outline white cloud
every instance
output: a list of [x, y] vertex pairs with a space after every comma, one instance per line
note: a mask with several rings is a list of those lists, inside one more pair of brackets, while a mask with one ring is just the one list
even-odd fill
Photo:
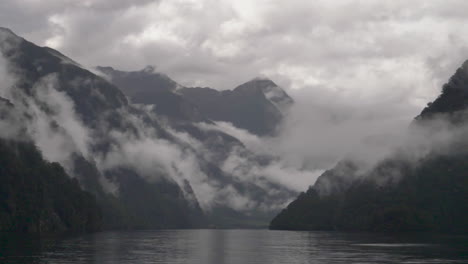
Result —
[[[465, 25], [468, 19], [460, 10], [465, 10], [468, 4], [464, 0], [404, 1], [379, 2], [370, 0], [316, 1], [293, 0], [285, 2], [268, 0], [256, 1], [173, 0], [153, 1], [145, 0], [128, 2], [104, 0], [74, 1], [7, 1], [1, 11], [0, 22], [35, 42], [53, 46], [88, 66], [105, 64], [124, 69], [139, 69], [146, 65], [157, 65], [158, 69], [185, 85], [198, 85], [226, 89], [260, 74], [266, 74], [288, 89], [312, 90], [318, 93], [323, 89], [328, 92], [353, 94], [353, 99], [360, 103], [371, 99], [366, 95], [411, 92], [399, 103], [414, 107], [406, 113], [408, 117], [415, 115], [421, 105], [436, 95], [441, 85], [468, 55], [468, 30]], [[14, 17], [28, 18], [32, 23], [14, 19]]]
[[[262, 138], [252, 134], [245, 130], [234, 127], [231, 123], [223, 122], [216, 122], [215, 125], [202, 123], [198, 126], [205, 130], [217, 130], [233, 136], [241, 141], [247, 149], [256, 155], [264, 155], [270, 157], [270, 162], [265, 165], [261, 165], [253, 161], [252, 157], [241, 148], [234, 147], [227, 158], [223, 162], [222, 169], [226, 172], [242, 181], [250, 181], [254, 182], [262, 187], [264, 181], [272, 182], [284, 186], [290, 190], [299, 192], [304, 191], [311, 186], [324, 170], [320, 168], [303, 169], [303, 162], [291, 162], [290, 149], [283, 147], [287, 144], [291, 144], [292, 139], [286, 136], [278, 138]], [[265, 190], [269, 188], [264, 186]], [[297, 154], [304, 155], [303, 153]]]

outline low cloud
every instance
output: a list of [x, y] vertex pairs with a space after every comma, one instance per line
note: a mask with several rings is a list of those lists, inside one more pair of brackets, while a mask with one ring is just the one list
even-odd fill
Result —
[[338, 95], [324, 91], [319, 97], [312, 93], [305, 93], [300, 97], [296, 97], [295, 105], [291, 108], [287, 117], [281, 127], [278, 138], [271, 139], [270, 144], [275, 152], [282, 156], [289, 162], [300, 168], [323, 170], [330, 168], [337, 162], [350, 155], [367, 159], [378, 159], [385, 155], [389, 149], [399, 142], [406, 132], [411, 121], [414, 116], [407, 116], [407, 107], [398, 103], [398, 98], [391, 98], [379, 93], [369, 100], [367, 104], [362, 104], [360, 100], [355, 100], [352, 95]]
[[266, 179], [277, 184], [284, 186], [289, 189], [298, 192], [305, 191], [309, 185], [313, 184], [318, 177], [324, 170], [322, 169], [307, 169], [302, 166], [298, 166], [293, 162], [289, 162], [287, 152], [277, 151], [283, 147], [279, 144], [284, 139], [278, 138], [259, 137], [239, 128], [234, 127], [231, 123], [225, 122], [217, 122], [214, 124], [198, 124], [202, 129], [211, 130], [217, 130], [233, 136], [240, 140], [248, 150], [257, 155], [262, 156], [266, 156], [268, 160], [267, 164], [262, 164], [255, 162], [255, 158], [250, 158], [243, 148], [233, 148], [224, 162], [222, 168], [227, 172], [243, 180], [247, 179], [259, 182], [260, 186], [262, 180]]

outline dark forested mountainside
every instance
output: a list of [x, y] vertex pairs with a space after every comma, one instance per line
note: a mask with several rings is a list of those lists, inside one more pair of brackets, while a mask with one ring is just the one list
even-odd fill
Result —
[[88, 232], [100, 230], [102, 226], [102, 218], [101, 211], [93, 195], [82, 190], [77, 180], [70, 178], [58, 163], [50, 163], [44, 160], [40, 153], [32, 143], [0, 139], [0, 231], [28, 232], [39, 233], [68, 232]]
[[424, 231], [447, 232], [468, 232], [466, 225], [468, 217], [468, 181], [466, 175], [468, 168], [466, 161], [468, 154], [460, 155], [433, 156], [427, 159], [417, 167], [401, 171], [404, 175], [400, 181], [380, 186], [371, 179], [356, 180], [342, 192], [325, 195], [320, 195], [318, 190], [312, 186], [307, 192], [302, 194], [271, 221], [270, 229], [303, 230], [336, 230], [359, 231]]
[[181, 189], [176, 185], [163, 179], [154, 183], [150, 183], [141, 178], [135, 171], [129, 169], [121, 168], [105, 172], [107, 177], [114, 179], [120, 183], [119, 194], [115, 195], [107, 193], [103, 188], [98, 179], [102, 176], [95, 164], [92, 163], [80, 156], [76, 156], [74, 163], [73, 174], [78, 177], [83, 188], [95, 194], [98, 204], [102, 211], [102, 220], [104, 229], [149, 229], [199, 228], [208, 226], [206, 217], [197, 203], [192, 203], [188, 202]]
[[465, 128], [467, 123], [466, 114], [468, 103], [468, 63], [465, 63], [443, 88], [441, 95], [434, 102], [429, 104], [415, 120], [414, 125], [437, 130], [438, 126], [431, 126], [432, 122], [443, 122], [451, 129], [456, 130], [444, 147], [446, 151], [441, 151], [439, 146], [434, 146], [426, 156], [416, 162], [405, 158], [404, 153], [395, 153], [392, 157], [380, 162], [371, 170], [363, 175], [357, 175], [355, 167], [349, 165], [343, 170], [343, 163], [323, 174], [309, 190], [301, 195], [271, 221], [270, 229], [303, 230], [343, 230], [376, 231], [424, 231], [468, 233], [468, 155]]
[[[428, 104], [427, 106], [416, 119], [421, 121], [428, 120], [435, 116], [445, 115], [444, 118], [448, 119], [458, 117], [457, 113], [463, 112], [468, 109], [468, 60], [460, 68], [456, 70], [455, 74], [450, 78], [449, 82], [444, 85], [442, 89], [442, 92], [438, 98], [433, 102]], [[458, 121], [466, 122], [468, 120], [464, 118]]]

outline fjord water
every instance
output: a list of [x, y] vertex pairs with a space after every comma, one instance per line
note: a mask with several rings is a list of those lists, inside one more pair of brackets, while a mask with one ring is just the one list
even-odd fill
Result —
[[259, 230], [163, 230], [153, 231], [106, 232], [58, 239], [46, 238], [23, 237], [16, 235], [0, 235], [0, 263], [95, 263], [99, 264], [122, 263], [164, 263], [221, 264], [228, 263], [237, 264], [282, 263], [292, 264], [297, 263], [468, 263], [468, 238], [464, 236], [416, 235], [395, 235], [352, 233], [278, 231]]

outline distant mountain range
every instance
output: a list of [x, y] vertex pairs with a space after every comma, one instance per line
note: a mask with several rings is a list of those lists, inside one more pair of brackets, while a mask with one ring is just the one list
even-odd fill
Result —
[[279, 214], [270, 223], [270, 229], [301, 230], [329, 230], [397, 232], [408, 231], [428, 231], [437, 232], [468, 233], [468, 150], [467, 146], [468, 126], [468, 61], [463, 64], [443, 87], [442, 92], [438, 98], [427, 106], [415, 119], [410, 128], [410, 141], [398, 149], [389, 157], [364, 171], [357, 162], [349, 161], [340, 162], [336, 167], [324, 173], [307, 192], [301, 194]]
[[284, 116], [294, 101], [288, 94], [271, 80], [258, 78], [254, 79], [231, 90], [220, 91], [210, 88], [187, 88], [170, 79], [167, 75], [155, 72], [154, 67], [148, 66], [140, 71], [127, 72], [116, 70], [111, 67], [98, 67], [96, 69], [106, 75], [113, 84], [120, 88], [130, 98], [133, 103], [155, 105], [156, 112], [174, 119], [180, 119], [198, 122], [208, 120], [229, 122], [238, 127], [260, 136], [269, 135], [274, 135]]
[[[60, 176], [46, 188], [60, 189], [59, 181], [68, 184], [66, 178], [73, 179], [69, 189], [76, 194], [68, 197], [66, 193], [53, 194], [41, 208], [41, 217], [32, 216], [36, 210], [15, 213], [16, 208], [27, 208], [37, 206], [33, 202], [42, 189], [29, 198], [10, 200], [14, 197], [30, 192], [29, 187], [14, 183], [14, 188], [0, 192], [0, 230], [13, 229], [46, 232], [60, 229], [85, 230], [129, 228], [261, 227], [265, 227], [282, 206], [297, 194], [294, 190], [287, 189], [270, 178], [264, 172], [266, 168], [277, 161], [277, 157], [253, 152], [244, 145], [241, 140], [227, 133], [216, 121], [225, 121], [259, 135], [273, 135], [293, 100], [270, 80], [254, 80], [231, 91], [211, 90], [222, 103], [205, 104], [197, 93], [198, 89], [182, 87], [164, 74], [157, 73], [150, 67], [134, 72], [126, 72], [107, 67], [98, 67], [99, 76], [57, 51], [46, 47], [39, 47], [4, 28], [0, 28], [0, 51], [5, 61], [6, 74], [13, 82], [2, 84], [0, 93], [2, 105], [0, 119], [1, 130], [0, 137], [9, 142], [5, 148], [23, 144], [28, 146], [42, 166], [53, 163]], [[87, 209], [72, 209], [78, 214], [70, 219], [48, 200], [56, 198], [76, 206], [87, 204]], [[31, 228], [11, 227], [11, 223], [26, 218], [36, 219]], [[17, 157], [19, 164], [29, 165], [28, 153]], [[20, 171], [25, 179], [37, 176], [31, 171]], [[7, 160], [14, 151], [5, 150], [1, 154]], [[51, 224], [41, 224], [42, 219], [57, 219]], [[50, 181], [45, 175], [42, 181]], [[30, 163], [32, 171], [35, 165]]]

